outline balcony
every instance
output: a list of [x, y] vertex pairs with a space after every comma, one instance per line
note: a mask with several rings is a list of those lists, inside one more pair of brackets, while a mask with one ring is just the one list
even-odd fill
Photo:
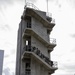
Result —
[[56, 70], [57, 68], [57, 62], [52, 62], [54, 61], [48, 60], [50, 59], [43, 54], [42, 53], [38, 48], [30, 46], [26, 46], [22, 49], [24, 50], [23, 53], [23, 58], [22, 58], [23, 60], [26, 54], [27, 56], [27, 54], [32, 56], [34, 58], [40, 63], [43, 65], [45, 65], [43, 66], [49, 70]]
[[[52, 21], [52, 18], [47, 16], [47, 17], [44, 17], [40, 14], [40, 12], [43, 12], [43, 11], [38, 10], [38, 8], [34, 5], [30, 3], [26, 4], [26, 6], [25, 6], [25, 10], [22, 17], [25, 18], [26, 15], [28, 15], [28, 14], [35, 18], [35, 19], [37, 19], [39, 22], [41, 22], [45, 27], [50, 28], [52, 29], [55, 26], [55, 23], [54, 22], [51, 22]], [[48, 21], [49, 19], [50, 18], [50, 21]], [[46, 14], [46, 12], [44, 12]], [[45, 15], [46, 16], [46, 15]], [[48, 19], [48, 20], [47, 20]]]
[[50, 39], [50, 42], [45, 40], [45, 39], [41, 37], [38, 33], [34, 31], [31, 27], [27, 26], [27, 29], [26, 27], [23, 34], [23, 38], [24, 38], [28, 35], [31, 35], [35, 37], [36, 38], [48, 48], [53, 49], [56, 45], [56, 40], [53, 38]]
[[54, 38], [50, 38], [50, 43], [55, 44], [56, 44], [56, 39]]

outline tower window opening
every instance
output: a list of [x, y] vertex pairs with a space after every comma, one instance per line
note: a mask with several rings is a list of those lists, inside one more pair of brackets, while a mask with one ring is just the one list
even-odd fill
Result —
[[30, 45], [29, 46], [31, 45], [31, 41], [30, 40], [26, 40], [26, 45]]
[[30, 63], [26, 63], [26, 70], [30, 70]]
[[31, 68], [30, 63], [30, 59], [27, 58], [25, 61], [26, 61], [25, 66], [25, 75], [31, 75]]
[[26, 40], [26, 51], [31, 51], [31, 41], [30, 40]]
[[30, 16], [26, 16], [27, 26], [27, 28], [31, 28], [31, 17]]
[[31, 23], [27, 22], [27, 28], [31, 28]]
[[30, 40], [26, 40], [26, 45], [29, 46], [27, 45], [31, 46], [31, 41]]
[[31, 36], [27, 36], [25, 40], [25, 50], [27, 51], [31, 51]]
[[31, 36], [27, 36], [25, 41], [26, 45], [32, 46], [31, 45]]
[[28, 40], [26, 40], [26, 45], [28, 45]]

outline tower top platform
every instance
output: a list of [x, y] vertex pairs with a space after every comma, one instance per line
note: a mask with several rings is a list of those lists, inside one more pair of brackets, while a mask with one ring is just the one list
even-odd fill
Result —
[[[25, 5], [24, 9], [29, 8], [40, 11], [42, 11], [32, 3], [28, 3], [28, 1]], [[52, 17], [52, 13], [48, 12], [46, 12], [46, 16], [51, 17]]]

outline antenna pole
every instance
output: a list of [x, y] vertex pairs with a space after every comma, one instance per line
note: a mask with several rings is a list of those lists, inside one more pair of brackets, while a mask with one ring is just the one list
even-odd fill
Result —
[[48, 0], [47, 1], [47, 13], [48, 11]]
[[25, 4], [26, 4], [26, 0], [25, 0]]

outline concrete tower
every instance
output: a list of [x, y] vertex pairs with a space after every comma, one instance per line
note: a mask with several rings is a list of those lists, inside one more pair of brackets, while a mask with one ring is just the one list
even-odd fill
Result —
[[[46, 16], [46, 12], [41, 11], [36, 8], [33, 4], [29, 4], [29, 3], [25, 6], [23, 14], [21, 18], [21, 21], [19, 25], [18, 36], [17, 52], [16, 70], [16, 75], [50, 75], [55, 72], [56, 69], [57, 71], [57, 67], [56, 64], [58, 63], [53, 62], [50, 57], [51, 51], [53, 51], [53, 49], [56, 45], [55, 43], [55, 39], [50, 40], [51, 38], [49, 37], [50, 33], [51, 32], [53, 27], [54, 27], [55, 23], [52, 23], [52, 18], [47, 15]], [[27, 6], [31, 5], [32, 7], [32, 8]]]

